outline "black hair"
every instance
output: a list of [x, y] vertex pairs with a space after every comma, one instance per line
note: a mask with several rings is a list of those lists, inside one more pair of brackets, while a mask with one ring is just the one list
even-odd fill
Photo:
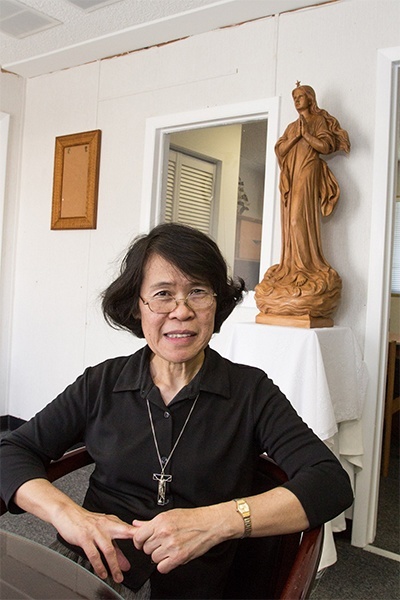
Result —
[[242, 301], [246, 288], [243, 279], [228, 276], [227, 264], [217, 245], [210, 237], [193, 227], [176, 223], [164, 223], [155, 227], [147, 234], [136, 237], [123, 258], [119, 275], [102, 294], [102, 309], [106, 320], [111, 326], [129, 331], [139, 338], [144, 337], [139, 316], [139, 297], [146, 265], [151, 256], [158, 255], [168, 261], [187, 276], [208, 283], [216, 294], [217, 305], [213, 332], [218, 333], [222, 324], [238, 303]]

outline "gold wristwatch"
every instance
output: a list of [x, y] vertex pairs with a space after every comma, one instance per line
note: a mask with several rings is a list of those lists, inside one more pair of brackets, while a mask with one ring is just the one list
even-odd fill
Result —
[[244, 523], [244, 533], [243, 538], [251, 536], [252, 528], [250, 508], [248, 504], [245, 499], [241, 498], [239, 499], [235, 499], [237, 512], [242, 516]]

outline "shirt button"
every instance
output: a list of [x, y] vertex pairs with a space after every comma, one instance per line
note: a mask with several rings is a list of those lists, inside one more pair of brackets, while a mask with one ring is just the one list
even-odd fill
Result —
[[162, 466], [163, 465], [165, 465], [168, 460], [168, 457], [163, 456], [164, 457], [161, 457]]
[[170, 413], [166, 411], [164, 413], [164, 418], [168, 419], [170, 417]]

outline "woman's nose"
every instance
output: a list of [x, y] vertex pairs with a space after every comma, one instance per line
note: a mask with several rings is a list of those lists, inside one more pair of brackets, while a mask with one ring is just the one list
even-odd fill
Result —
[[173, 313], [175, 317], [182, 318], [186, 318], [189, 316], [193, 315], [194, 312], [188, 304], [186, 298], [175, 298], [176, 304], [176, 306], [174, 310], [170, 312], [170, 316]]

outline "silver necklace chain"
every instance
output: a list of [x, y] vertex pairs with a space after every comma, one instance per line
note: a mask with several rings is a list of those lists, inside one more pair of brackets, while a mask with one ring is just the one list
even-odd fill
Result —
[[195, 398], [181, 430], [174, 444], [170, 453], [164, 462], [162, 460], [156, 435], [155, 428], [148, 398], [146, 398], [147, 407], [154, 443], [158, 459], [160, 465], [161, 473], [153, 473], [153, 480], [158, 481], [158, 487], [157, 504], [164, 505], [169, 502], [166, 498], [166, 483], [172, 482], [172, 475], [168, 474], [165, 474], [165, 470], [181, 438], [191, 416], [197, 402], [199, 395], [198, 393]]

